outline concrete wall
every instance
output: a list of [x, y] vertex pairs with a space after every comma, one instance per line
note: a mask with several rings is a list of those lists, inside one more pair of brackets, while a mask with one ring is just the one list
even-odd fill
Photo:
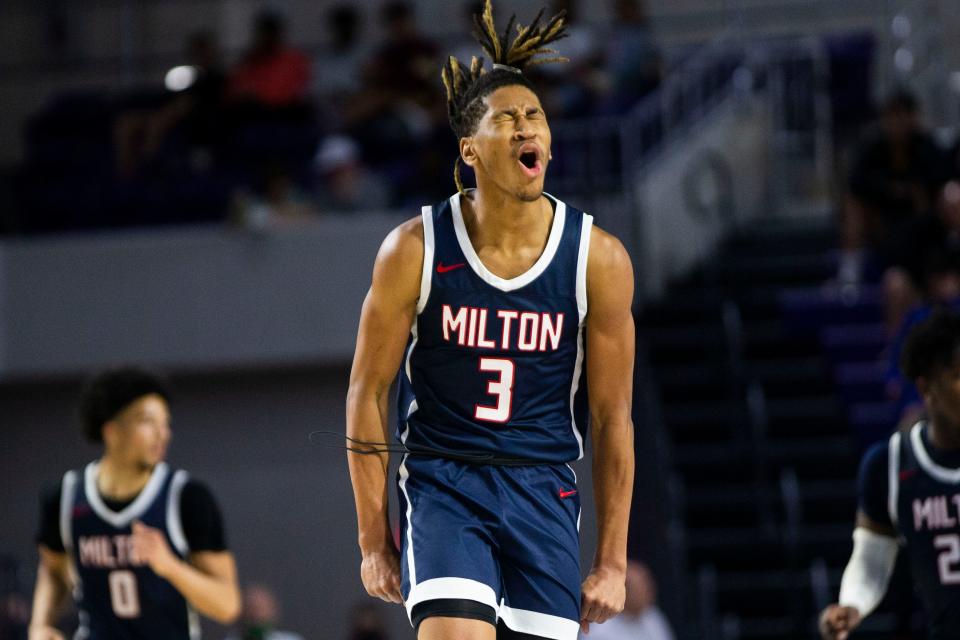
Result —
[[254, 232], [214, 227], [65, 236], [0, 243], [0, 301], [9, 301], [0, 310], [0, 379], [77, 373], [119, 361], [135, 361], [182, 369], [215, 369], [273, 364], [347, 362], [352, 356], [359, 310], [368, 286], [377, 248], [390, 229], [404, 219], [396, 215], [368, 215], [355, 218], [331, 217], [293, 228]]

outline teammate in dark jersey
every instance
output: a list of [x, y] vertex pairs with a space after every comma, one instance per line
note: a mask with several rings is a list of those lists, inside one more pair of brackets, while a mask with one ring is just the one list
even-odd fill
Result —
[[853, 554], [842, 579], [839, 604], [830, 605], [821, 615], [820, 625], [824, 638], [843, 639], [876, 607], [886, 590], [899, 546], [907, 551], [913, 581], [926, 610], [931, 640], [955, 639], [960, 631], [960, 316], [942, 310], [917, 327], [908, 338], [902, 357], [902, 370], [918, 386], [928, 418], [907, 431], [895, 433], [888, 442], [877, 445], [868, 452], [860, 468], [860, 501]]
[[160, 378], [134, 367], [105, 371], [90, 382], [81, 400], [81, 419], [86, 438], [104, 445], [104, 455], [81, 471], [68, 471], [59, 485], [44, 495], [37, 538], [40, 557], [29, 638], [35, 640], [63, 639], [55, 625], [63, 601], [72, 589], [80, 619], [76, 640], [185, 640], [200, 637], [195, 610], [224, 624], [235, 620], [240, 605], [234, 558], [227, 549], [219, 510], [206, 486], [189, 479], [185, 471], [173, 471], [163, 462], [170, 437], [168, 397]]
[[[464, 190], [455, 171], [458, 193], [392, 231], [381, 247], [362, 313], [348, 397], [347, 431], [355, 447], [373, 449], [369, 444], [389, 440], [387, 392], [399, 369], [398, 437], [408, 452], [401, 461], [398, 481], [402, 551], [396, 550], [387, 520], [387, 454], [348, 456], [358, 515], [362, 582], [370, 595], [405, 605], [420, 640], [516, 638], [576, 639], [579, 630], [617, 614], [624, 604], [627, 525], [633, 477], [631, 405], [634, 333], [631, 311], [633, 272], [625, 249], [615, 238], [592, 226], [592, 218], [543, 193], [544, 175], [550, 158], [551, 134], [540, 101], [521, 71], [563, 32], [563, 15], [498, 35], [489, 0], [477, 22], [479, 38], [494, 66], [486, 70], [478, 59], [468, 68], [451, 57], [443, 71], [451, 123], [459, 142], [460, 158], [475, 171], [477, 189]], [[565, 463], [582, 457], [587, 418], [592, 417], [599, 540], [592, 568], [581, 586], [578, 544], [579, 499], [573, 472]]]

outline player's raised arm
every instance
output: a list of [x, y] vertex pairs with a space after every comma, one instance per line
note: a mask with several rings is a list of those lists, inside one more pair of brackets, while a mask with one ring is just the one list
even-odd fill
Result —
[[[388, 391], [401, 363], [416, 311], [423, 260], [423, 224], [418, 218], [406, 222], [388, 235], [378, 253], [371, 286], [363, 305], [347, 400], [347, 436], [357, 441], [386, 443], [390, 440], [388, 422]], [[391, 602], [401, 602], [399, 563], [388, 522], [388, 484], [387, 473], [389, 457], [387, 453], [366, 455], [349, 453], [348, 459], [358, 518], [358, 540], [362, 554], [361, 577], [369, 594]]]
[[63, 640], [64, 636], [54, 627], [61, 612], [62, 607], [70, 592], [69, 582], [68, 561], [66, 553], [53, 551], [40, 544], [39, 549], [40, 557], [34, 594], [32, 613], [29, 628], [29, 640]]
[[586, 318], [586, 349], [588, 389], [592, 421], [594, 489], [598, 522], [598, 545], [591, 571], [583, 585], [581, 624], [586, 632], [590, 622], [602, 623], [622, 610], [625, 597], [625, 585], [627, 533], [634, 471], [633, 430], [631, 415], [635, 336], [631, 306], [634, 286], [632, 266], [627, 252], [617, 239], [594, 227], [591, 240], [587, 273], [588, 312]]

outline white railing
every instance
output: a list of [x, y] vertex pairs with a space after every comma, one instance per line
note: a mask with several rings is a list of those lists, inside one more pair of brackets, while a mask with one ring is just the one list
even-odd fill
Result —
[[658, 160], [698, 132], [720, 108], [759, 100], [768, 111], [767, 209], [780, 212], [795, 202], [829, 194], [833, 151], [828, 87], [829, 69], [825, 51], [816, 38], [784, 39], [742, 43], [728, 32], [700, 49], [670, 73], [658, 90], [646, 97], [623, 117], [556, 122], [552, 125], [556, 159], [551, 167], [548, 187], [581, 203], [591, 204], [598, 194], [625, 194], [628, 200], [620, 215], [635, 217], [644, 215], [637, 202], [628, 202], [632, 188]]

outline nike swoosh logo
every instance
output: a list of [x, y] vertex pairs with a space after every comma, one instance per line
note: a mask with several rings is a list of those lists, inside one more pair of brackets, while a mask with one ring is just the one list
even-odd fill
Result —
[[463, 267], [467, 264], [465, 263], [460, 263], [449, 265], [443, 265], [442, 262], [437, 264], [437, 272], [441, 274]]
[[562, 499], [572, 496], [576, 494], [577, 494], [577, 490], [573, 490], [565, 491], [561, 489], [559, 491], [559, 497]]

